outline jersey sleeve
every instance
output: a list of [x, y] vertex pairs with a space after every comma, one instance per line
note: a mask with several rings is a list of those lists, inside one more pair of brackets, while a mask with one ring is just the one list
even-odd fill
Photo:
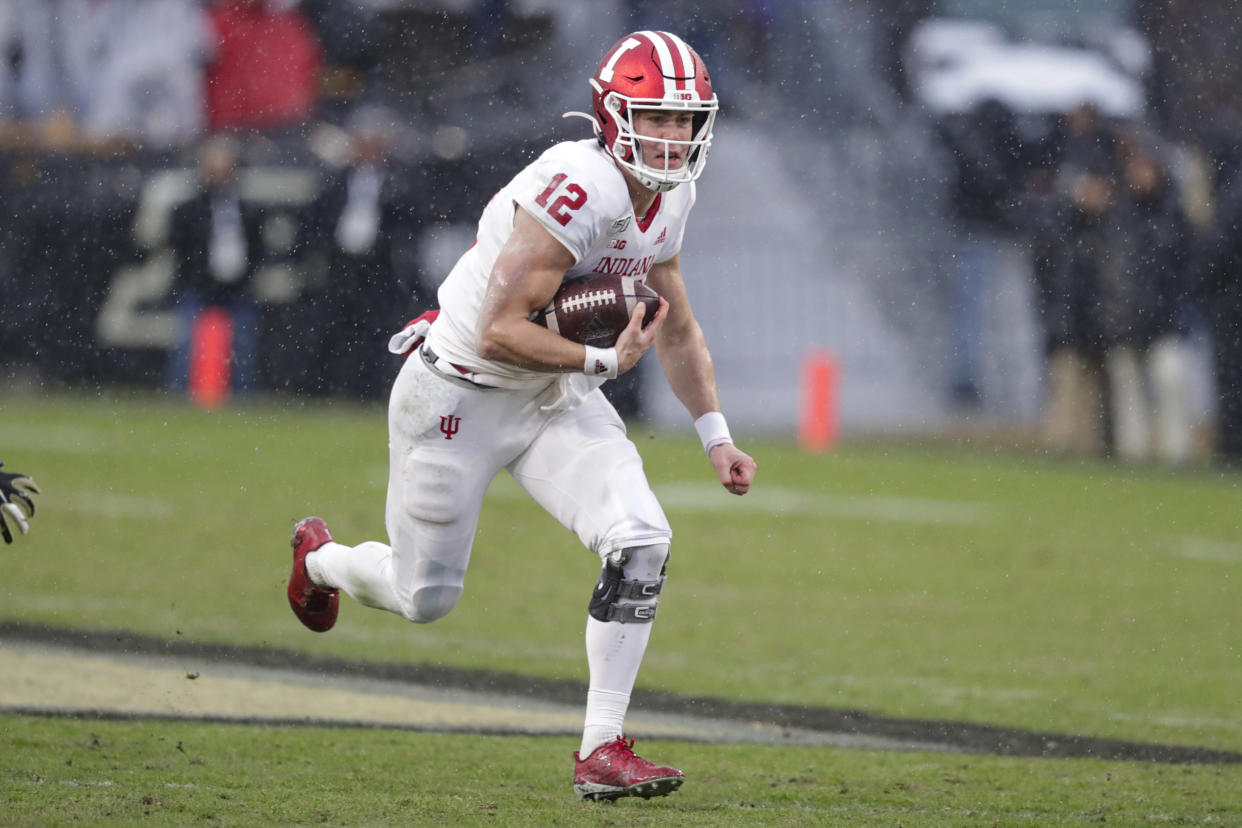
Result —
[[577, 159], [566, 154], [547, 154], [536, 161], [525, 171], [524, 180], [513, 192], [513, 201], [533, 217], [572, 254], [575, 264], [584, 258], [600, 236], [604, 219], [605, 199], [588, 165], [576, 163]]

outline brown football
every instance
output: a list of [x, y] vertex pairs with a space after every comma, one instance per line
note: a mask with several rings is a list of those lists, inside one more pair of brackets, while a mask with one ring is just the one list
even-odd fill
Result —
[[641, 302], [645, 305], [643, 325], [649, 324], [659, 308], [659, 296], [639, 278], [614, 275], [589, 275], [565, 280], [549, 305], [532, 316], [530, 320], [574, 342], [601, 348], [612, 347], [628, 323], [634, 308]]

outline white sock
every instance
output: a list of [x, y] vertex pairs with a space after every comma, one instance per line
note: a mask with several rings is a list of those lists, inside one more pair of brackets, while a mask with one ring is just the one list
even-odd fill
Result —
[[603, 622], [589, 616], [586, 631], [586, 643], [590, 680], [583, 734], [579, 755], [583, 759], [601, 745], [611, 742], [621, 735], [630, 697], [651, 632], [652, 623], [635, 623]]
[[586, 718], [579, 755], [583, 759], [600, 746], [614, 741], [621, 735], [631, 694], [592, 689], [588, 691], [587, 699]]
[[316, 585], [340, 589], [359, 603], [398, 614], [402, 614], [401, 605], [395, 589], [392, 573], [392, 549], [386, 545], [376, 542], [368, 542], [352, 547], [335, 542], [328, 542], [306, 556], [307, 574]]
[[308, 553], [305, 558], [305, 566], [307, 574], [311, 581], [317, 586], [324, 587], [326, 584], [326, 580], [318, 561], [318, 549]]

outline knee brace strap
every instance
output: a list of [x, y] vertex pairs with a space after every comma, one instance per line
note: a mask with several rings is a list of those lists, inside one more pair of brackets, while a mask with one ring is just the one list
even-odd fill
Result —
[[623, 598], [641, 600], [656, 598], [661, 592], [667, 576], [661, 575], [656, 581], [621, 580], [618, 585], [617, 598]]
[[[624, 580], [622, 565], [609, 561], [604, 567], [589, 604], [588, 611], [592, 618], [605, 622], [616, 621], [620, 623], [649, 623], [655, 618], [657, 610], [656, 598], [662, 590], [666, 577], [663, 572], [658, 579], [653, 581]], [[617, 604], [619, 599], [650, 600], [650, 604]]]

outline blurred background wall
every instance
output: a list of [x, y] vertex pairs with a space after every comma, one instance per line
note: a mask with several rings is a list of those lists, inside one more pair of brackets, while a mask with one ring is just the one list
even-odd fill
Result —
[[[1194, 443], [1175, 460], [1211, 452], [1234, 407], [1225, 323], [1210, 314], [1233, 280], [1222, 211], [1239, 159], [1238, 3], [1167, 0], [1044, 0], [1014, 4], [969, 0], [663, 0], [52, 0], [39, 4], [0, 0], [0, 393], [113, 385], [183, 389], [169, 367], [203, 303], [176, 237], [180, 210], [202, 190], [204, 142], [226, 135], [236, 155], [234, 191], [257, 227], [237, 280], [226, 287], [240, 349], [252, 351], [252, 378], [235, 392], [381, 399], [395, 366], [385, 352], [386, 330], [434, 303], [435, 286], [473, 237], [473, 221], [491, 193], [552, 141], [587, 137], [586, 123], [560, 115], [590, 105], [586, 80], [604, 49], [629, 29], [677, 30], [704, 55], [723, 104], [683, 258], [695, 309], [712, 345], [722, 397], [735, 431], [792, 434], [802, 417], [807, 354], [825, 354], [837, 368], [834, 414], [844, 434], [988, 432], [1067, 449], [1116, 453], [1135, 400], [1174, 394]], [[686, 425], [653, 360], [611, 390], [622, 412], [662, 427]], [[1124, 168], [1136, 154], [1150, 155], [1174, 200], [1177, 243], [1129, 200]], [[1099, 443], [1056, 442], [1049, 412], [1072, 397], [1065, 353], [1094, 387], [1076, 416], [1100, 419]], [[1168, 334], [1179, 344], [1170, 383], [1126, 397], [1131, 350], [1142, 374], [1156, 339]], [[352, 200], [351, 173], [364, 163], [383, 169], [369, 213]], [[1152, 305], [1127, 286], [1156, 270], [1173, 294]], [[344, 214], [374, 217], [362, 244], [343, 241]], [[1082, 207], [1083, 181], [1104, 186], [1103, 219]], [[1158, 245], [1167, 255], [1130, 264], [1117, 250]], [[1087, 319], [1081, 338], [1059, 335], [1063, 312]], [[1130, 314], [1120, 328], [1099, 321], [1110, 302]], [[1072, 299], [1071, 284], [1100, 280], [1100, 290]], [[1154, 334], [1128, 336], [1155, 315], [1166, 322]]]

